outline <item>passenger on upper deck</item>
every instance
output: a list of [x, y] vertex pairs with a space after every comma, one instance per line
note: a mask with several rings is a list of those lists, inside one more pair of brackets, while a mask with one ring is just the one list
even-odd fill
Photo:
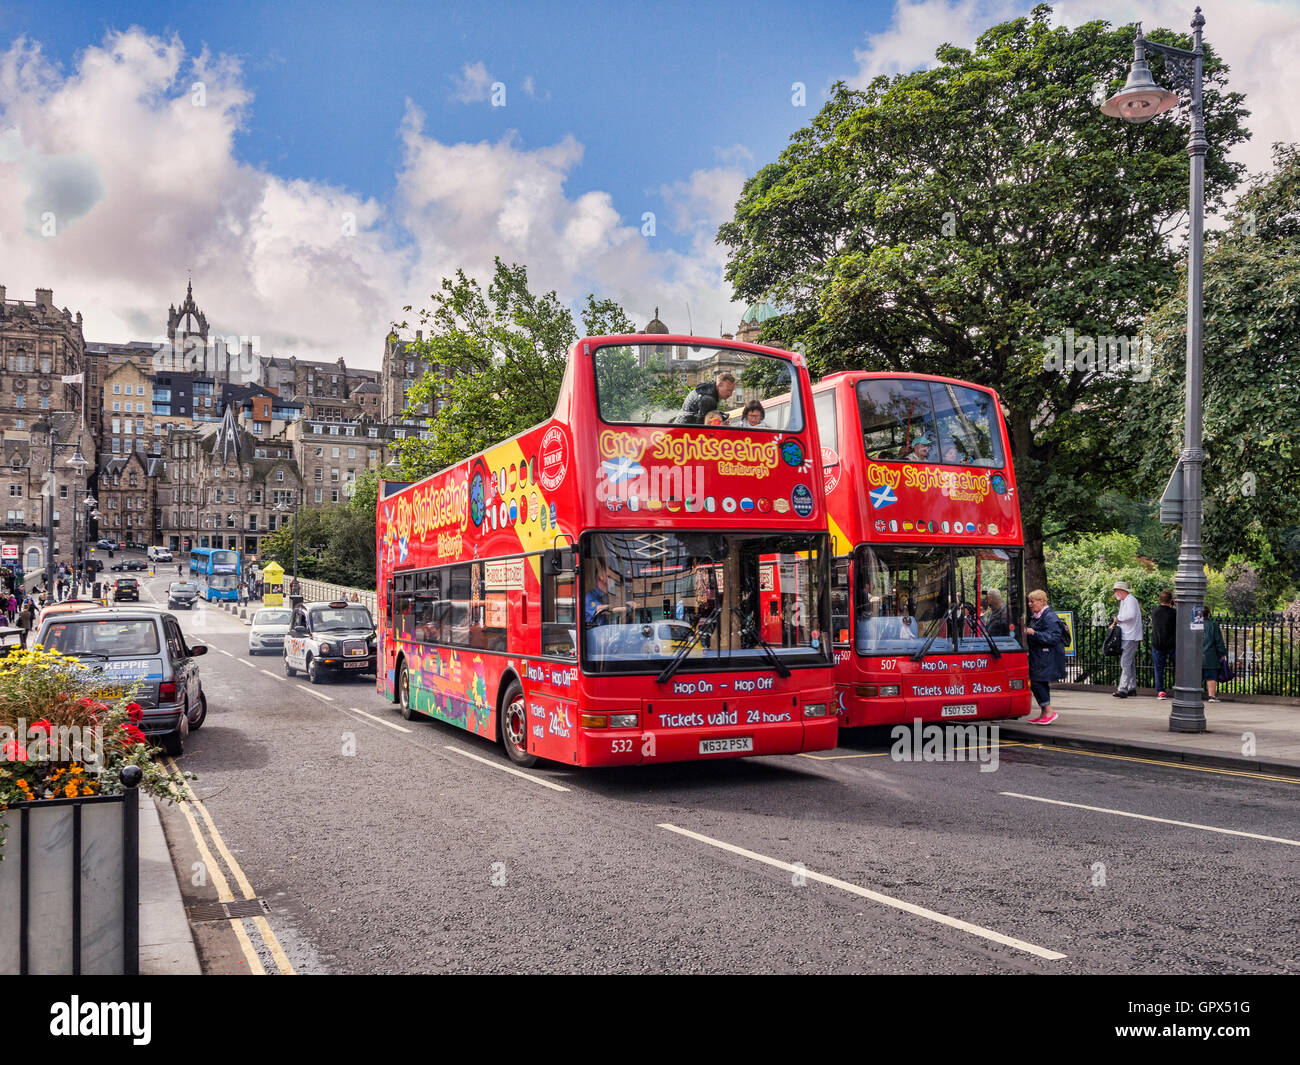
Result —
[[675, 420], [680, 424], [703, 424], [707, 413], [718, 408], [723, 400], [729, 399], [736, 389], [736, 379], [730, 372], [722, 371], [717, 374], [714, 382], [706, 382], [696, 386], [684, 399], [682, 410]]
[[752, 399], [743, 409], [742, 419], [745, 426], [750, 427], [765, 427], [765, 412], [761, 402]]
[[901, 461], [916, 462], [931, 462], [930, 451], [933, 443], [928, 435], [922, 434], [913, 441], [910, 451], [905, 451], [900, 458]]

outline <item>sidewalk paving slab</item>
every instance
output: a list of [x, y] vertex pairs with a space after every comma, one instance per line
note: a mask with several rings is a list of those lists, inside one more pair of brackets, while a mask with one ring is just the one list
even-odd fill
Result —
[[152, 796], [141, 794], [140, 799], [140, 936], [139, 951], [141, 975], [201, 975], [202, 971], [172, 858], [165, 839], [157, 806]]
[[[1033, 726], [1025, 718], [1002, 725], [1000, 733], [1009, 738], [1085, 749], [1143, 754], [1175, 761], [1300, 777], [1300, 707], [1264, 703], [1225, 701], [1205, 704], [1206, 733], [1176, 733], [1168, 730], [1173, 697], [1159, 702], [1152, 693], [1120, 700], [1112, 697], [1109, 687], [1098, 691], [1052, 690], [1051, 706], [1060, 716], [1049, 726]], [[1246, 753], [1249, 739], [1253, 738], [1253, 753]]]

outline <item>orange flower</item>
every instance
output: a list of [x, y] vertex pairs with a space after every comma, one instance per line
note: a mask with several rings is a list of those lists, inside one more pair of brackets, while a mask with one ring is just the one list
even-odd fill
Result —
[[67, 798], [72, 798], [77, 797], [78, 791], [77, 784], [70, 782], [64, 787], [64, 793]]

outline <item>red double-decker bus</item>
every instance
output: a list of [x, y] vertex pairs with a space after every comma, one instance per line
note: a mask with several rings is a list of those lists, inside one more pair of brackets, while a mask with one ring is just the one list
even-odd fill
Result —
[[1030, 711], [1027, 659], [1020, 632], [1024, 615], [1022, 531], [1008, 437], [998, 397], [991, 389], [940, 376], [852, 371], [830, 375], [813, 386], [833, 553], [832, 616], [837, 701], [843, 726], [1020, 717]]
[[[572, 765], [617, 765], [827, 749], [837, 742], [830, 623], [829, 553], [819, 448], [807, 371], [800, 356], [743, 343], [690, 337], [637, 335], [587, 338], [574, 345], [553, 417], [479, 455], [380, 498], [378, 516], [378, 689], [406, 715], [425, 714], [501, 741], [512, 760], [524, 766], [541, 759]], [[786, 384], [792, 391], [777, 413], [765, 414], [761, 395]]]

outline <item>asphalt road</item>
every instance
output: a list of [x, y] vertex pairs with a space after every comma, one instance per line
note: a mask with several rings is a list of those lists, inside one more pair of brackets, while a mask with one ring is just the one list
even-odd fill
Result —
[[[214, 608], [180, 615], [188, 639], [211, 647], [201, 665], [210, 714], [176, 763], [200, 776], [193, 786], [200, 804], [163, 809], [163, 819], [189, 905], [216, 900], [222, 879], [230, 897], [263, 899], [262, 918], [195, 922], [204, 967], [211, 972], [639, 972], [1094, 973], [1193, 974], [1296, 973], [1300, 925], [1294, 893], [1300, 855], [1300, 783], [1003, 744], [994, 772], [970, 762], [892, 761], [887, 738], [846, 735], [838, 750], [811, 756], [716, 761], [614, 771], [540, 767], [520, 776], [499, 748], [439, 722], [404, 722], [366, 678], [319, 686], [286, 678], [278, 657], [249, 657], [243, 623]], [[145, 602], [165, 596], [167, 576], [143, 579]]]

